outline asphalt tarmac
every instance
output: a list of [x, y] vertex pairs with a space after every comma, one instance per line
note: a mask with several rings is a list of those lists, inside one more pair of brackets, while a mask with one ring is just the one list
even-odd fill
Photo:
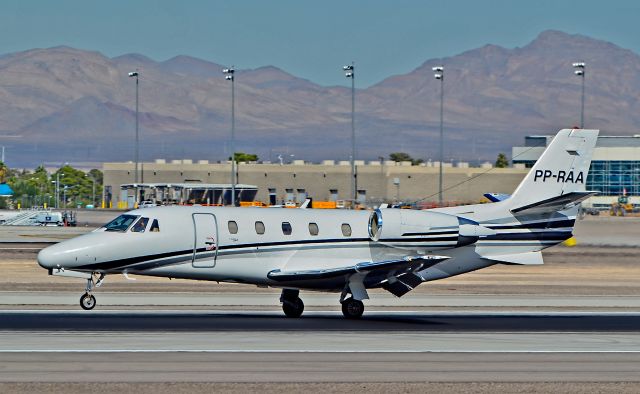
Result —
[[[112, 353], [109, 358], [99, 353], [70, 353], [54, 354], [32, 353], [2, 354], [0, 382], [60, 382], [66, 384], [73, 382], [251, 382], [368, 382], [395, 382], [399, 384], [410, 382], [585, 382], [640, 382], [640, 354], [567, 354], [515, 353], [472, 354], [458, 353], [268, 353], [177, 353]], [[211, 392], [216, 392], [215, 386], [211, 386]]]
[[328, 311], [311, 312], [299, 319], [284, 318], [279, 312], [251, 311], [232, 313], [221, 311], [46, 311], [12, 310], [0, 312], [0, 382], [58, 382], [57, 390], [64, 392], [68, 383], [123, 382], [221, 382], [225, 383], [304, 382], [396, 382], [403, 385], [412, 382], [543, 382], [550, 389], [549, 382], [640, 382], [640, 313], [470, 313], [370, 312], [361, 320], [346, 320], [337, 313]]
[[249, 311], [245, 312], [213, 311], [152, 311], [148, 310], [128, 311], [30, 311], [13, 310], [0, 312], [0, 331], [79, 331], [104, 332], [119, 331], [149, 333], [154, 332], [270, 332], [310, 333], [333, 331], [359, 332], [363, 334], [397, 332], [573, 332], [640, 333], [640, 313], [596, 313], [592, 312], [558, 313], [469, 313], [380, 312], [368, 312], [360, 319], [354, 320], [346, 319], [338, 312], [323, 311], [308, 312], [301, 318], [285, 318], [282, 312]]

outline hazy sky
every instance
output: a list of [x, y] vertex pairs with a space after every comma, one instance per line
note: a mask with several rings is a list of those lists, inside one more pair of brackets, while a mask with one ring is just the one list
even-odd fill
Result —
[[0, 13], [0, 53], [63, 45], [99, 51], [110, 57], [134, 52], [143, 54], [157, 60], [165, 60], [176, 55], [189, 55], [240, 68], [253, 68], [272, 64], [296, 75], [324, 85], [348, 84], [339, 68], [354, 59], [357, 67], [357, 82], [360, 87], [371, 85], [391, 75], [411, 71], [427, 59], [452, 55], [490, 43], [508, 47], [524, 46], [545, 29], [555, 29], [606, 40], [640, 53], [640, 1], [564, 1], [560, 0], [430, 1], [423, 0], [365, 1], [300, 0], [294, 1], [259, 0], [253, 1], [178, 1], [62, 0], [50, 1], [4, 0]]

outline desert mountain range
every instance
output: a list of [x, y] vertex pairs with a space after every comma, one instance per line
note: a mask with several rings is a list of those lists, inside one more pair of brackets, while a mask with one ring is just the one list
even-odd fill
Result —
[[[445, 65], [445, 148], [447, 160], [481, 161], [494, 159], [499, 152], [510, 153], [510, 146], [521, 144], [526, 134], [551, 134], [559, 129], [580, 123], [580, 79], [573, 75], [572, 61], [586, 61], [585, 127], [600, 128], [605, 135], [640, 134], [640, 55], [599, 39], [546, 30], [525, 47], [509, 49], [489, 44], [445, 59], [430, 59], [409, 73], [390, 77], [370, 87], [356, 90], [356, 124], [359, 158], [373, 159], [403, 150], [418, 158], [437, 159], [439, 120], [439, 82], [434, 79], [431, 66]], [[90, 163], [132, 160], [135, 123], [135, 84], [127, 75], [128, 71], [140, 70], [140, 119], [141, 159], [180, 158], [219, 160], [227, 158], [230, 123], [230, 84], [223, 79], [222, 65], [183, 55], [159, 62], [136, 53], [110, 58], [99, 53], [62, 46], [7, 54], [0, 57], [0, 145], [6, 146], [8, 165], [31, 167], [39, 164]], [[324, 159], [349, 159], [351, 88], [319, 85], [271, 66], [236, 72], [236, 112], [237, 150], [258, 154], [262, 160], [276, 160], [277, 154], [313, 161]]]

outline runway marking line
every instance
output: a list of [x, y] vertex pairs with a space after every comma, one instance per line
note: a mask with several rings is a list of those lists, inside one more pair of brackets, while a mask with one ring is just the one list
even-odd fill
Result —
[[484, 350], [480, 351], [464, 350], [358, 350], [280, 350], [276, 349], [266, 350], [229, 349], [225, 350], [220, 349], [190, 350], [184, 349], [180, 350], [174, 349], [151, 349], [147, 350], [139, 349], [100, 349], [96, 350], [82, 349], [11, 349], [9, 350], [0, 350], [0, 354], [5, 353], [359, 353], [363, 354], [386, 353], [455, 353], [472, 354], [510, 353], [531, 354], [587, 354], [591, 353], [596, 354], [640, 354], [640, 350], [622, 350], [618, 351], [608, 350]]

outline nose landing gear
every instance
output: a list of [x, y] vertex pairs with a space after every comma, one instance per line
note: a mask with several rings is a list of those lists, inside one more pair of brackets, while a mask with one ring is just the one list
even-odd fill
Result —
[[[82, 295], [80, 299], [80, 304], [81, 308], [85, 310], [89, 310], [93, 309], [96, 305], [96, 299], [92, 294], [92, 290], [94, 286], [94, 275], [91, 275], [91, 277], [87, 279], [87, 285], [85, 290], [85, 294]], [[95, 283], [95, 287], [100, 287], [104, 281], [105, 274], [101, 274], [97, 281]]]
[[80, 301], [80, 306], [85, 310], [90, 310], [94, 308], [96, 304], [96, 300], [94, 296], [90, 293], [86, 293], [81, 296]]

